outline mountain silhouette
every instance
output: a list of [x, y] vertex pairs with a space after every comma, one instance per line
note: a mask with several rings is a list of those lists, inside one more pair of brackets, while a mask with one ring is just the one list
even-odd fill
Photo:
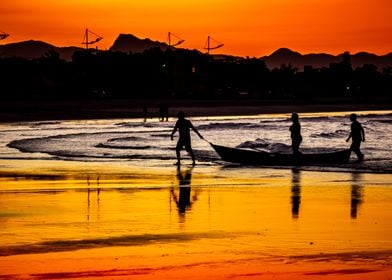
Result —
[[3, 45], [0, 45], [0, 57], [21, 57], [29, 59], [32, 59], [41, 57], [50, 51], [54, 51], [60, 54], [60, 58], [67, 60], [71, 60], [72, 56], [74, 52], [83, 49], [76, 47], [57, 47], [42, 41], [29, 40], [20, 42], [7, 44]]
[[392, 66], [392, 53], [382, 56], [380, 56], [373, 54], [365, 52], [359, 52], [351, 57], [351, 61], [354, 67], [355, 66], [367, 64], [372, 64], [376, 65], [381, 69], [388, 66]]
[[284, 64], [288, 65], [289, 64], [296, 67], [300, 62], [303, 56], [299, 53], [291, 50], [287, 48], [280, 48], [268, 56], [261, 57], [261, 59], [265, 61], [268, 68], [277, 68]]
[[[323, 53], [313, 54], [307, 54], [303, 55], [297, 52], [291, 50], [287, 48], [280, 48], [268, 56], [261, 57], [261, 59], [265, 61], [268, 68], [279, 68], [283, 64], [287, 65], [290, 64], [300, 70], [301, 70], [306, 66], [311, 66], [315, 68], [329, 67], [330, 63], [336, 63], [342, 61], [342, 54], [336, 56], [328, 54]], [[354, 68], [366, 64], [374, 64], [380, 69], [388, 66], [392, 66], [392, 52], [386, 55], [380, 56], [373, 54], [365, 52], [359, 52], [359, 53], [351, 55], [351, 63]]]
[[114, 43], [110, 48], [111, 51], [119, 51], [127, 53], [131, 52], [134, 53], [139, 53], [152, 48], [159, 48], [162, 50], [166, 50], [169, 46], [165, 43], [157, 41], [153, 41], [147, 38], [145, 39], [141, 39], [131, 34], [120, 34], [117, 38]]
[[[329, 67], [330, 63], [336, 63], [342, 61], [342, 54], [338, 55], [333, 55], [324, 53], [304, 54], [285, 48], [280, 48], [271, 54], [258, 58], [265, 61], [268, 68], [272, 69], [281, 67], [282, 64], [290, 64], [301, 72], [305, 66], [311, 66], [315, 68]], [[21, 57], [29, 59], [42, 57], [46, 53], [51, 50], [59, 53], [61, 58], [67, 60], [71, 60], [74, 52], [82, 50], [84, 48], [76, 47], [59, 47], [40, 41], [29, 40], [29, 41], [0, 45], [0, 57]], [[141, 39], [131, 34], [120, 34], [112, 45], [109, 50], [114, 51], [118, 51], [128, 53], [139, 53], [152, 48], [159, 48], [165, 51], [168, 47], [167, 43], [152, 40], [147, 38]], [[361, 52], [351, 55], [351, 63], [354, 68], [367, 64], [373, 64], [377, 66], [379, 71], [388, 66], [392, 66], [392, 53], [381, 56], [365, 52]], [[244, 59], [241, 57], [226, 55], [213, 55], [214, 57], [224, 59]]]

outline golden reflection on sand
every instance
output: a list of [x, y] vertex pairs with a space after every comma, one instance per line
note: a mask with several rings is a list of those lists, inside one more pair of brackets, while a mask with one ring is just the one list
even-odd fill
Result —
[[88, 164], [84, 165], [65, 163], [54, 171], [42, 164], [41, 177], [35, 177], [33, 173], [9, 172], [0, 179], [0, 278], [64, 279], [68, 278], [113, 279], [211, 279], [384, 279], [391, 276], [392, 230], [392, 175], [311, 172], [300, 170], [275, 170], [252, 168], [189, 167], [158, 169], [115, 168], [111, 166]]

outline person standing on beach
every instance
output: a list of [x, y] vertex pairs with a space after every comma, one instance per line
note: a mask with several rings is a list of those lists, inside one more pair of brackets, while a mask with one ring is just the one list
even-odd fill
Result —
[[205, 139], [202, 136], [192, 124], [189, 120], [185, 119], [185, 113], [180, 111], [178, 114], [178, 119], [173, 130], [171, 134], [171, 140], [173, 140], [173, 137], [177, 130], [179, 130], [179, 139], [176, 146], [177, 165], [181, 164], [180, 152], [185, 146], [185, 149], [190, 155], [192, 159], [192, 164], [195, 165], [195, 159], [193, 151], [191, 146], [191, 142], [190, 129], [192, 129], [201, 139]]
[[146, 122], [147, 121], [148, 111], [147, 105], [143, 105], [143, 112], [144, 122]]
[[162, 103], [159, 108], [159, 121], [163, 121], [162, 122], [166, 120], [167, 122], [168, 120], [168, 114], [169, 116], [168, 109], [168, 105], [163, 103]]
[[357, 120], [357, 115], [353, 113], [353, 114], [350, 115], [350, 120], [352, 121], [351, 126], [351, 131], [346, 141], [347, 143], [352, 137], [352, 143], [350, 147], [350, 150], [354, 152], [357, 156], [359, 161], [363, 161], [364, 155], [361, 153], [360, 148], [361, 142], [365, 142], [365, 134], [364, 130], [362, 126]]
[[296, 155], [297, 155], [301, 154], [299, 150], [299, 147], [302, 141], [301, 130], [301, 126], [299, 122], [299, 117], [297, 113], [292, 113], [291, 119], [293, 123], [292, 124], [289, 129], [291, 133], [292, 145], [293, 154]]

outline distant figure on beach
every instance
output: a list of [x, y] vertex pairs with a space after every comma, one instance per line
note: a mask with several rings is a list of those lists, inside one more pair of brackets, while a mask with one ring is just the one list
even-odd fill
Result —
[[350, 120], [352, 121], [351, 126], [351, 131], [346, 141], [347, 143], [352, 137], [352, 143], [350, 147], [350, 150], [354, 152], [357, 156], [359, 161], [363, 161], [364, 155], [361, 153], [360, 148], [361, 142], [365, 142], [365, 134], [364, 130], [362, 126], [357, 120], [357, 115], [353, 113], [353, 114], [350, 115]]
[[179, 130], [179, 139], [176, 146], [177, 165], [181, 164], [180, 152], [185, 146], [185, 149], [190, 155], [192, 159], [192, 164], [195, 165], [195, 159], [193, 151], [191, 146], [191, 142], [190, 129], [192, 129], [201, 139], [205, 139], [202, 136], [196, 129], [189, 120], [185, 119], [185, 114], [181, 110], [178, 114], [178, 119], [173, 130], [171, 134], [171, 140], [173, 140], [173, 137], [177, 130]]
[[293, 123], [292, 124], [290, 127], [291, 136], [292, 142], [292, 147], [293, 153], [294, 155], [298, 155], [302, 153], [299, 152], [299, 147], [302, 141], [301, 130], [301, 126], [299, 122], [299, 117], [297, 113], [292, 113], [291, 119]]
[[166, 120], [167, 122], [168, 120], [168, 105], [164, 104], [161, 104], [159, 110], [159, 121], [163, 121], [162, 122]]
[[144, 122], [146, 122], [147, 121], [148, 109], [146, 105], [143, 105], [143, 112]]
[[169, 107], [166, 103], [164, 109], [165, 122], [166, 121], [167, 123], [169, 116]]

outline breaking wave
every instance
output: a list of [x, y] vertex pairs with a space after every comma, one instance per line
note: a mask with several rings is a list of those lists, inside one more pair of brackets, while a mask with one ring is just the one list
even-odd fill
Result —
[[113, 145], [101, 143], [94, 146], [97, 148], [103, 148], [120, 149], [125, 149], [142, 150], [149, 149], [153, 146], [136, 146], [124, 145], [126, 146]]
[[107, 142], [122, 142], [137, 141], [144, 140], [144, 138], [140, 137], [132, 136], [130, 137], [113, 138], [107, 140]]
[[347, 137], [348, 135], [348, 134], [347, 130], [337, 130], [333, 132], [332, 132], [314, 133], [310, 135], [310, 137], [317, 138], [330, 138], [343, 137]]
[[[154, 166], [161, 160], [171, 160], [176, 158], [175, 150], [176, 141], [171, 141], [169, 136], [175, 123], [162, 123], [157, 121], [149, 123], [135, 122], [127, 122], [117, 123], [109, 120], [105, 122], [89, 124], [83, 121], [65, 122], [44, 122], [23, 124], [16, 127], [6, 126], [0, 131], [3, 145], [0, 154], [1, 158], [12, 158], [39, 159], [37, 158], [88, 161], [124, 160], [143, 159], [154, 160]], [[274, 118], [268, 119], [261, 119], [192, 120], [193, 124], [206, 139], [227, 146], [276, 153], [292, 153], [289, 129], [291, 122], [288, 118]], [[327, 116], [311, 116], [300, 118], [302, 123], [304, 140], [300, 148], [303, 153], [329, 152], [348, 148], [350, 144], [345, 142], [343, 138], [348, 137], [350, 122], [346, 116]], [[365, 155], [365, 163], [361, 163], [361, 167], [372, 172], [377, 169], [382, 170], [392, 170], [391, 148], [388, 141], [392, 132], [392, 114], [364, 115], [359, 115], [359, 119], [366, 132], [366, 142], [362, 144], [361, 148]], [[216, 163], [219, 158], [211, 146], [191, 132], [193, 149], [198, 160], [210, 164], [223, 164], [222, 160]], [[347, 165], [346, 169], [359, 169], [358, 165]], [[146, 160], [139, 163], [148, 166], [151, 162]], [[181, 155], [190, 156], [182, 150]], [[59, 134], [59, 129], [66, 129], [61, 131], [65, 134]], [[21, 152], [15, 151], [9, 148], [17, 149]], [[351, 161], [355, 160], [354, 154]]]
[[201, 130], [217, 130], [236, 129], [246, 129], [258, 128], [262, 127], [258, 124], [252, 123], [238, 122], [228, 122], [226, 123], [218, 122], [216, 123], [211, 123], [197, 126], [198, 129]]
[[246, 141], [236, 146], [236, 148], [245, 148], [259, 150], [265, 151], [273, 153], [287, 153], [291, 152], [291, 146], [287, 145], [283, 143], [270, 143], [263, 139], [258, 138], [254, 141]]

